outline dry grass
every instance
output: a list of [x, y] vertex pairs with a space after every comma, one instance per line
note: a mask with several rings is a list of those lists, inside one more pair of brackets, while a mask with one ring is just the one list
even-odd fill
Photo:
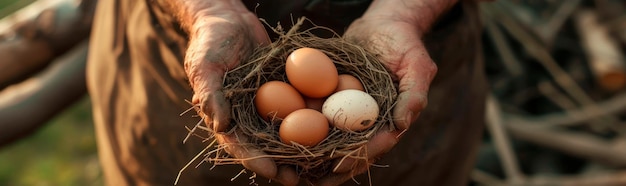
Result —
[[[230, 71], [225, 75], [224, 84], [224, 91], [227, 99], [232, 104], [233, 130], [241, 130], [243, 134], [249, 136], [249, 144], [245, 144], [262, 150], [279, 165], [292, 165], [303, 178], [317, 178], [332, 171], [332, 161], [328, 160], [349, 157], [366, 159], [364, 145], [378, 130], [393, 129], [391, 111], [397, 96], [397, 88], [385, 66], [378, 59], [374, 52], [366, 50], [360, 45], [341, 37], [333, 31], [335, 37], [329, 38], [320, 38], [312, 35], [311, 30], [333, 32], [327, 28], [315, 26], [309, 29], [298, 30], [307, 20], [301, 17], [287, 33], [280, 26], [273, 30], [280, 35], [279, 39], [270, 45], [256, 50], [250, 58], [237, 68]], [[276, 80], [288, 82], [284, 71], [286, 57], [293, 51], [303, 47], [315, 48], [322, 51], [332, 59], [340, 74], [350, 74], [360, 79], [365, 89], [377, 102], [380, 107], [381, 111], [375, 125], [367, 130], [356, 132], [346, 132], [332, 127], [329, 136], [316, 146], [308, 147], [296, 144], [292, 145], [282, 143], [278, 134], [278, 130], [281, 119], [275, 118], [269, 122], [263, 120], [258, 114], [253, 103], [255, 92], [259, 86], [266, 82]], [[215, 149], [204, 154], [207, 160], [216, 165], [239, 163], [243, 160], [234, 158], [223, 152], [223, 146], [218, 145]]]

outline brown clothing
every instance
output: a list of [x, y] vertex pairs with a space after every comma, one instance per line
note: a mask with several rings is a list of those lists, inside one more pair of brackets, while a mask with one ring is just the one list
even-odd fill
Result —
[[[192, 98], [192, 91], [187, 82], [182, 64], [187, 38], [172, 18], [151, 0], [101, 0], [98, 5], [92, 33], [87, 75], [89, 92], [91, 96], [100, 158], [107, 185], [172, 185], [179, 170], [201, 150], [208, 145], [195, 138], [182, 145], [183, 139], [187, 133], [185, 126], [192, 127], [199, 119], [177, 115], [191, 106], [183, 100]], [[373, 185], [462, 185], [466, 183], [469, 171], [472, 167], [482, 129], [485, 83], [480, 56], [479, 23], [475, 4], [465, 3], [451, 11], [449, 17], [425, 39], [430, 53], [439, 66], [439, 73], [432, 84], [429, 96], [429, 105], [398, 145], [377, 164], [388, 164], [390, 168], [371, 168]], [[248, 176], [242, 176], [234, 181], [229, 180], [243, 168], [239, 165], [218, 166], [211, 170], [211, 165], [205, 164], [193, 169], [194, 165], [183, 173], [179, 185], [248, 185]], [[257, 183], [265, 186], [268, 180], [257, 178]], [[331, 24], [344, 25], [350, 22], [343, 20]], [[362, 182], [367, 182], [363, 175], [356, 179]], [[274, 20], [284, 19], [277, 16]], [[347, 185], [354, 184], [348, 180]]]

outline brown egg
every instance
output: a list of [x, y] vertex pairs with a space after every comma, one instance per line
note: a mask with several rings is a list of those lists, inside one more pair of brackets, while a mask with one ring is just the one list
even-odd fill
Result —
[[338, 92], [342, 90], [353, 89], [362, 91], [366, 91], [365, 90], [362, 84], [359, 79], [351, 75], [346, 74], [342, 74], [338, 76], [339, 79], [338, 84], [334, 92]]
[[326, 97], [322, 98], [311, 98], [305, 97], [304, 100], [305, 100], [306, 108], [307, 108], [319, 111], [320, 113], [322, 110], [322, 109], [324, 102], [326, 99]]
[[285, 69], [287, 77], [291, 85], [293, 85], [299, 92], [308, 97], [315, 98], [320, 98], [328, 96], [333, 93], [338, 83], [338, 73], [334, 64], [330, 58], [321, 51], [313, 48], [301, 48], [292, 52], [287, 59]]
[[301, 109], [293, 112], [286, 117], [282, 122], [279, 129], [279, 135], [282, 142], [288, 144], [293, 144], [290, 142], [295, 142], [304, 146], [310, 147], [316, 145], [325, 139], [328, 135], [329, 130], [329, 126], [328, 121], [325, 116], [321, 113], [312, 109]]
[[255, 96], [254, 101], [257, 111], [262, 118], [267, 121], [271, 121], [271, 119], [275, 117], [280, 118], [284, 118], [292, 112], [296, 110], [305, 108], [306, 106], [303, 98], [297, 91], [297, 90], [290, 85], [284, 82], [278, 81], [272, 81], [262, 84], [257, 91]]

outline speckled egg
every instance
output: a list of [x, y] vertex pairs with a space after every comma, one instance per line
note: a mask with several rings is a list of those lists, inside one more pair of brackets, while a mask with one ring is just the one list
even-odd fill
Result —
[[374, 98], [365, 92], [353, 89], [349, 89], [334, 93], [324, 102], [322, 112], [327, 119], [329, 120], [330, 124], [342, 130], [349, 131], [362, 131], [374, 125], [379, 113], [379, 107]]

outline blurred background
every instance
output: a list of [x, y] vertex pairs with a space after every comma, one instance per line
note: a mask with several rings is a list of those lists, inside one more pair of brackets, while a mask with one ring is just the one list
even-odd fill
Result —
[[[491, 89], [487, 104], [485, 137], [476, 161], [476, 169], [471, 173], [472, 185], [626, 185], [626, 83], [626, 1], [620, 0], [499, 0], [481, 4], [484, 25], [483, 44], [486, 71]], [[49, 121], [43, 128], [26, 138], [0, 149], [0, 185], [102, 185], [102, 174], [98, 163], [89, 100], [84, 97]], [[37, 0], [0, 0], [0, 18], [8, 16]]]
[[[90, 104], [87, 96], [75, 99], [79, 100], [48, 121], [41, 129], [24, 138], [6, 146], [0, 145], [0, 185], [14, 186], [23, 185], [103, 185], [101, 171], [97, 155]], [[0, 26], [0, 30], [16, 25], [9, 25], [22, 17], [32, 17], [25, 8], [38, 0], [0, 0]], [[12, 99], [19, 99], [19, 96], [11, 95], [22, 90], [23, 85], [36, 84], [34, 80], [26, 80], [13, 87], [4, 87], [4, 81], [0, 87], [0, 105]], [[11, 45], [11, 35], [1, 31], [0, 44], [4, 41], [7, 45]], [[51, 3], [42, 3], [30, 7], [32, 12], [41, 11], [42, 7], [49, 7]], [[67, 64], [68, 57], [59, 57], [62, 58], [51, 62], [58, 64], [63, 63]], [[8, 74], [7, 69], [1, 69], [0, 74]], [[34, 117], [38, 117], [40, 113], [28, 113]], [[14, 16], [17, 11], [26, 16]], [[42, 51], [31, 51], [35, 54], [42, 53]], [[51, 68], [59, 65], [50, 64]], [[0, 118], [0, 126], [4, 119]], [[48, 1], [54, 3], [60, 1]], [[73, 11], [59, 10], [66, 12]], [[68, 56], [75, 56], [74, 53]], [[47, 72], [39, 72], [42, 74]]]
[[0, 185], [102, 185], [102, 177], [97, 154], [89, 101], [86, 97], [66, 110], [49, 122], [40, 130], [34, 133], [33, 135], [1, 149], [0, 150]]

